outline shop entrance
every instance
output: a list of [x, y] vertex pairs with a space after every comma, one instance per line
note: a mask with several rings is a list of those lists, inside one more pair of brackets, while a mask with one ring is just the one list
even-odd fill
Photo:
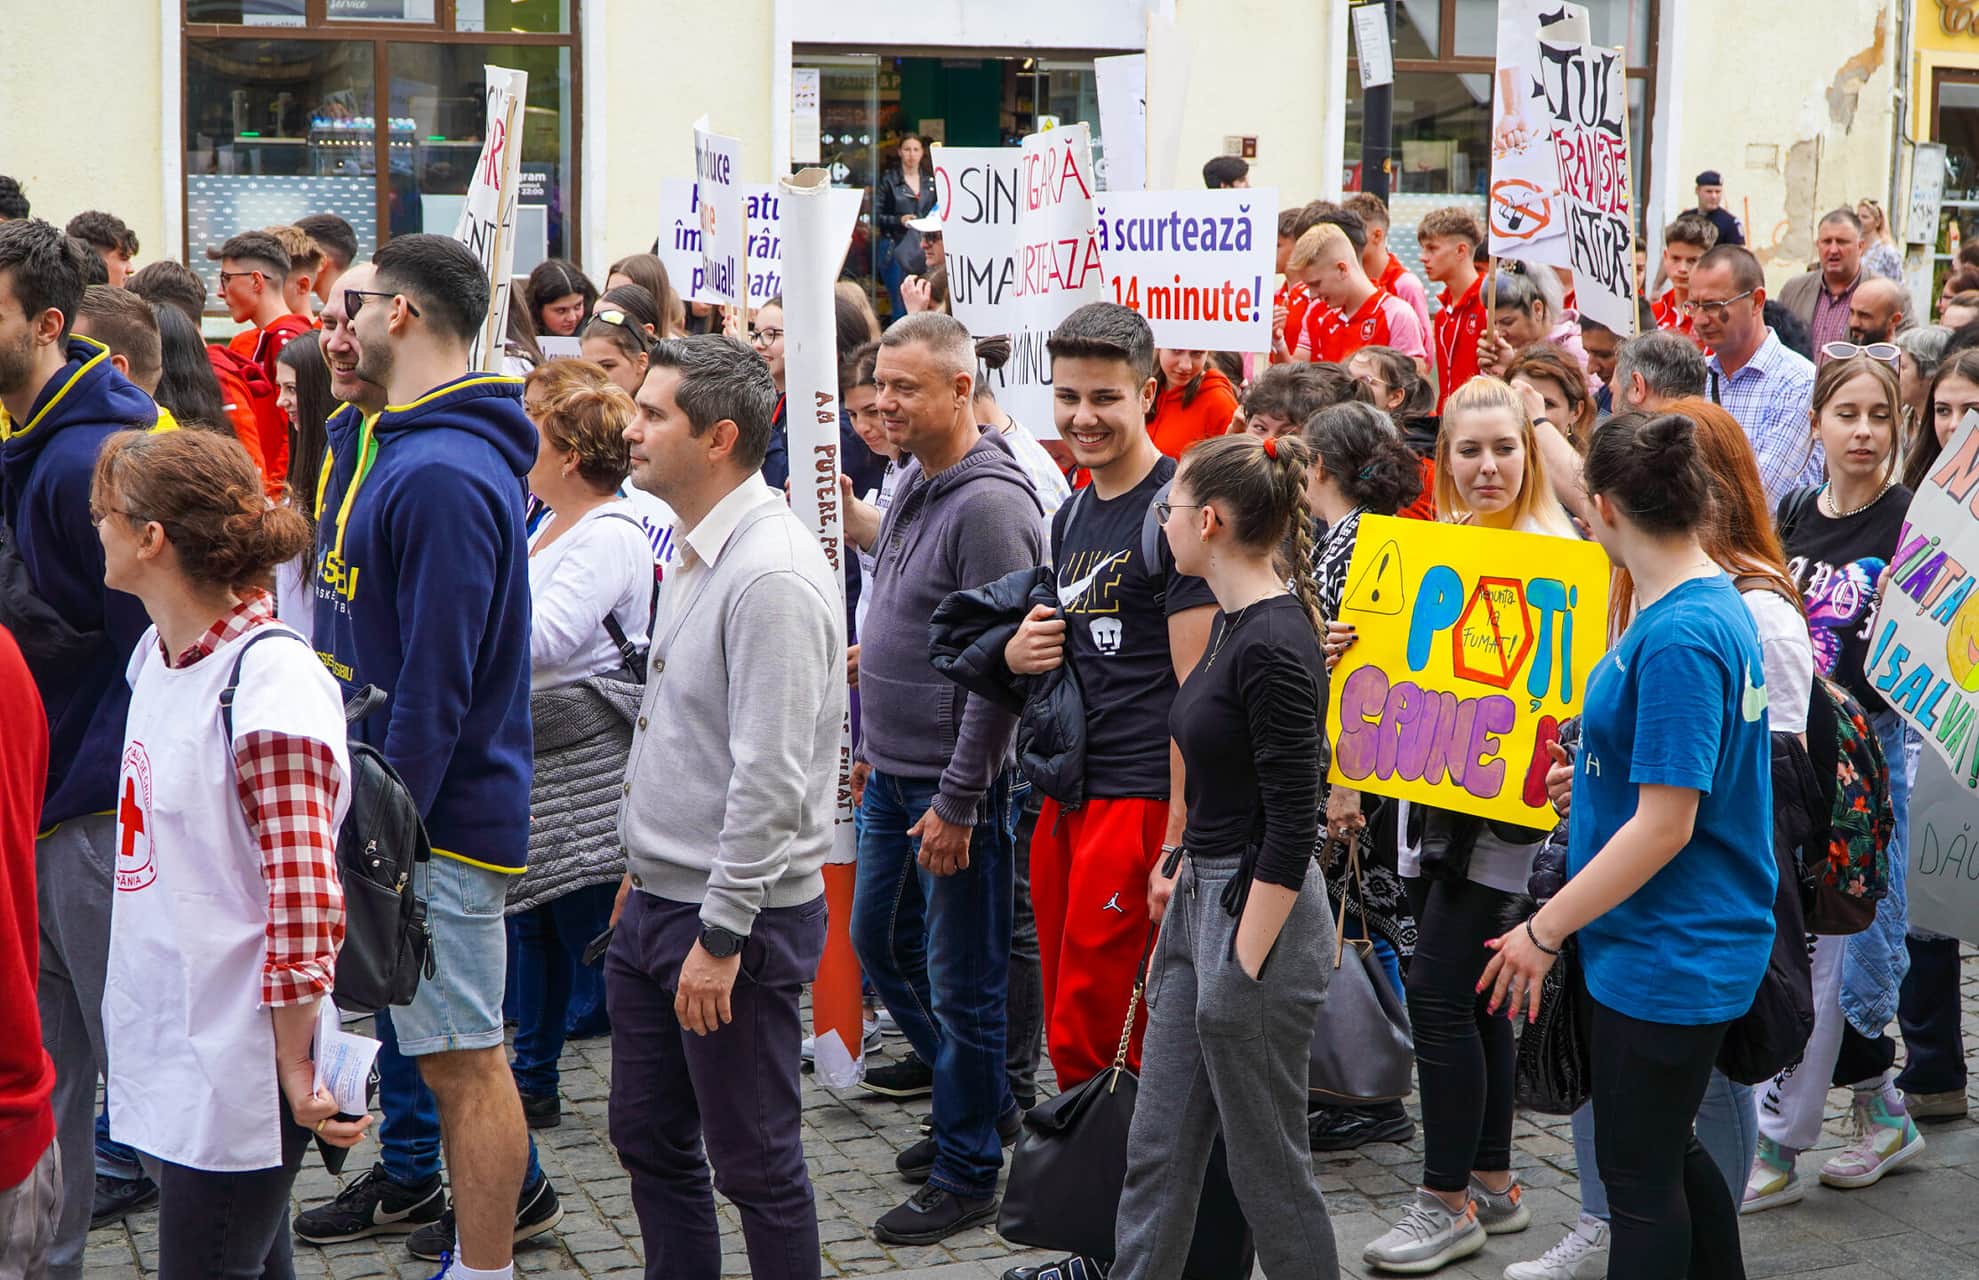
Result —
[[884, 320], [889, 319], [890, 303], [875, 274], [878, 239], [872, 220], [874, 191], [882, 174], [897, 162], [898, 144], [910, 134], [950, 146], [1013, 146], [1048, 122], [1085, 122], [1092, 128], [1095, 169], [1104, 184], [1104, 157], [1091, 56], [1083, 54], [934, 56], [849, 52], [799, 52], [793, 56], [793, 68], [819, 70], [821, 142], [818, 161], [831, 175], [834, 185], [863, 189], [866, 197], [842, 275], [864, 285]]

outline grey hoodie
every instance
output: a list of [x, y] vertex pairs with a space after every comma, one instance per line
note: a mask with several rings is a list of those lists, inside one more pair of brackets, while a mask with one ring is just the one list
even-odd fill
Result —
[[940, 781], [934, 809], [947, 822], [974, 826], [984, 791], [1010, 763], [1017, 717], [941, 678], [930, 662], [930, 620], [937, 605], [952, 592], [982, 586], [1014, 570], [1037, 565], [1043, 561], [1042, 510], [1025, 469], [996, 432], [988, 431], [958, 463], [930, 478], [912, 461], [902, 474], [880, 530], [873, 573], [865, 587], [868, 611], [860, 636], [859, 692], [862, 736], [857, 758], [899, 778]]

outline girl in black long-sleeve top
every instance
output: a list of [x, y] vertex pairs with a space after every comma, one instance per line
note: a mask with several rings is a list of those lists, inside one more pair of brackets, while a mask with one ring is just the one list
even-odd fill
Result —
[[1186, 767], [1187, 824], [1178, 879], [1170, 857], [1150, 883], [1150, 909], [1164, 925], [1148, 987], [1150, 1010], [1140, 1089], [1143, 1099], [1129, 1138], [1127, 1179], [1118, 1216], [1115, 1280], [1174, 1280], [1183, 1272], [1212, 1143], [1224, 1136], [1234, 1190], [1255, 1235], [1260, 1268], [1275, 1280], [1331, 1280], [1339, 1274], [1334, 1239], [1307, 1151], [1306, 1109], [1310, 1044], [1326, 980], [1331, 926], [1322, 882], [1307, 873], [1318, 833], [1319, 743], [1328, 684], [1307, 574], [1298, 574], [1301, 596], [1289, 595], [1277, 551], [1290, 534], [1301, 566], [1311, 559], [1304, 489], [1308, 448], [1298, 439], [1236, 436], [1202, 441], [1185, 453], [1168, 501], [1156, 507], [1179, 571], [1204, 578], [1219, 601], [1208, 648], [1175, 697], [1169, 723]]
[[879, 239], [873, 265], [886, 288], [892, 305], [891, 316], [896, 318], [904, 312], [899, 288], [904, 272], [894, 252], [910, 231], [904, 225], [906, 219], [925, 216], [933, 211], [937, 198], [927, 149], [922, 139], [909, 133], [898, 143], [897, 160], [883, 171], [874, 194], [873, 221]]

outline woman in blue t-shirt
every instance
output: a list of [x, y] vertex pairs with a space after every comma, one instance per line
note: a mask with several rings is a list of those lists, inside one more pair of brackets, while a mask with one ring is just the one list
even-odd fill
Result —
[[1597, 432], [1584, 465], [1590, 526], [1611, 557], [1633, 575], [1638, 612], [1633, 624], [1590, 676], [1584, 704], [1583, 739], [1572, 782], [1568, 884], [1534, 916], [1490, 944], [1497, 953], [1484, 972], [1492, 1003], [1537, 1016], [1540, 982], [1567, 937], [1578, 933], [1592, 1014], [1592, 1077], [1597, 1159], [1612, 1213], [1611, 1280], [1743, 1277], [1736, 1209], [1728, 1186], [1693, 1134], [1693, 1122], [1729, 1023], [1751, 1007], [1772, 943], [1776, 869], [1771, 850], [1771, 774], [1764, 669], [1757, 629], [1735, 586], [1700, 545], [1712, 485], [1687, 417], [1624, 415]]

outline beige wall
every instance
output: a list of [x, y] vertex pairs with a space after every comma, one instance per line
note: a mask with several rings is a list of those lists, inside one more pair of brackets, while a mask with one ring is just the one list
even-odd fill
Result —
[[[90, 0], [86, 5], [0, 0], [0, 146], [0, 171], [22, 182], [35, 214], [60, 226], [82, 209], [100, 208], [121, 216], [140, 240], [139, 262], [162, 256], [179, 257], [181, 245], [167, 242], [162, 146], [161, 6], [158, 0]], [[114, 31], [114, 40], [97, 39]]]
[[1815, 222], [1830, 209], [1872, 196], [1888, 204], [1900, 0], [1737, 0], [1738, 28], [1754, 37], [1729, 39], [1712, 9], [1720, 0], [1687, 0], [1688, 20], [1678, 25], [1679, 59], [1672, 78], [1681, 97], [1679, 139], [1662, 216], [1666, 219], [1694, 202], [1689, 180], [1701, 169], [1716, 168], [1724, 177], [1728, 207], [1745, 222], [1748, 244], [1765, 264], [1775, 289], [1811, 261]]

